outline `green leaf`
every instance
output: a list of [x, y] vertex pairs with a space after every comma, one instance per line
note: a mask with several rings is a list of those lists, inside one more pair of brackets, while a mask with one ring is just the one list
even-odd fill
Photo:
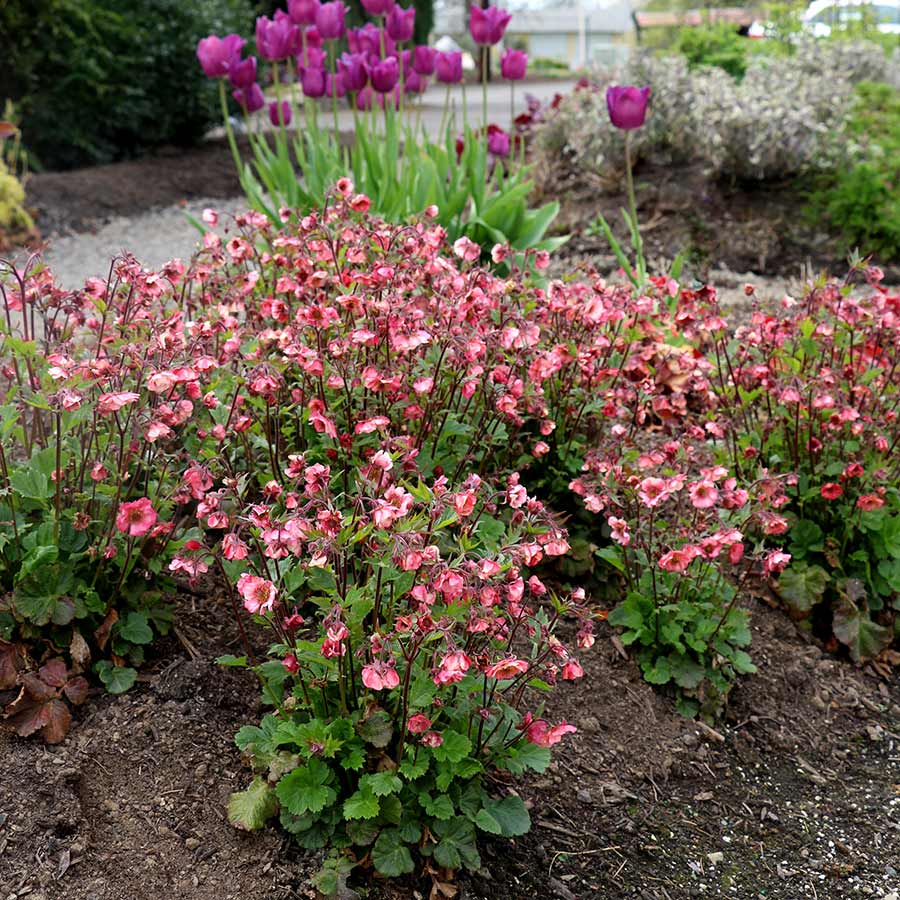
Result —
[[399, 767], [400, 774], [409, 781], [413, 781], [425, 774], [429, 767], [429, 757], [425, 754], [420, 754], [418, 758], [414, 763], [412, 759], [405, 759]]
[[791, 544], [789, 548], [792, 557], [798, 560], [803, 558], [809, 553], [824, 551], [823, 531], [817, 524], [809, 520], [801, 519], [791, 528], [790, 533]]
[[456, 816], [446, 821], [437, 821], [433, 824], [432, 831], [440, 840], [434, 848], [434, 857], [439, 864], [450, 869], [457, 869], [462, 865], [471, 870], [480, 867], [480, 858], [477, 851], [475, 828], [469, 820], [461, 816]]
[[639, 596], [632, 594], [609, 614], [608, 621], [612, 625], [626, 628], [636, 632], [643, 627], [644, 617]]
[[393, 730], [390, 717], [386, 711], [378, 709], [373, 712], [365, 719], [359, 722], [357, 726], [357, 732], [363, 740], [379, 748], [385, 748], [390, 742]]
[[891, 630], [872, 621], [867, 612], [859, 609], [852, 600], [845, 596], [836, 605], [833, 617], [832, 626], [835, 637], [848, 647], [852, 659], [857, 662], [878, 656], [892, 641], [893, 635]]
[[651, 684], [662, 685], [667, 683], [672, 680], [673, 674], [667, 657], [661, 657], [652, 662], [646, 662], [641, 665], [646, 681]]
[[689, 657], [672, 653], [668, 658], [671, 674], [678, 686], [685, 689], [694, 689], [700, 685], [706, 674], [704, 667]]
[[153, 632], [149, 625], [147, 616], [139, 612], [130, 612], [124, 622], [119, 624], [118, 629], [119, 636], [128, 641], [135, 644], [147, 644], [153, 641]]
[[359, 789], [344, 802], [343, 813], [345, 819], [371, 819], [378, 815], [380, 807], [378, 799], [368, 785], [361, 785]]
[[216, 663], [224, 667], [247, 667], [247, 656], [224, 655], [216, 659]]
[[464, 735], [448, 729], [440, 733], [443, 740], [441, 745], [432, 749], [433, 757], [439, 761], [458, 762], [470, 753], [472, 746], [470, 739]]
[[388, 877], [399, 877], [400, 875], [412, 873], [415, 867], [411, 853], [405, 844], [399, 828], [390, 828], [382, 831], [374, 845], [372, 852], [372, 860], [377, 871], [381, 874]]
[[528, 741], [524, 741], [514, 747], [510, 748], [505, 759], [499, 760], [497, 764], [513, 774], [522, 774], [528, 769], [542, 774], [549, 766], [551, 759], [551, 752], [549, 748], [541, 747]]
[[437, 819], [444, 820], [448, 819], [454, 815], [455, 810], [452, 802], [446, 794], [438, 794], [434, 799], [427, 793], [423, 793], [419, 795], [419, 800], [428, 815], [432, 816]]
[[782, 573], [778, 580], [776, 587], [777, 592], [789, 607], [799, 613], [809, 613], [815, 605], [821, 601], [830, 579], [827, 572], [820, 566], [799, 562], [792, 565]]
[[266, 821], [274, 815], [277, 809], [277, 800], [275, 792], [269, 784], [261, 777], [256, 777], [245, 791], [231, 794], [228, 803], [228, 816], [230, 823], [241, 829], [251, 831], [261, 829]]
[[109, 693], [116, 695], [124, 693], [132, 687], [137, 677], [137, 672], [134, 668], [113, 666], [109, 661], [104, 660], [97, 663], [94, 668]]
[[376, 796], [381, 797], [398, 792], [402, 789], [403, 785], [402, 781], [397, 775], [390, 771], [386, 771], [374, 774], [364, 775], [360, 780], [360, 787], [366, 786], [371, 789], [372, 793]]
[[333, 776], [328, 766], [320, 760], [314, 758], [309, 761], [307, 765], [298, 767], [281, 779], [276, 788], [277, 796], [282, 805], [295, 815], [301, 815], [307, 812], [320, 812], [337, 798], [336, 792], [328, 785]]
[[375, 821], [358, 819], [345, 822], [347, 834], [354, 845], [361, 846], [368, 846], [373, 843], [379, 831], [379, 826]]
[[[511, 795], [499, 800], [489, 798], [485, 800], [482, 812], [486, 813], [494, 823], [499, 825], [500, 831], [490, 833], [498, 833], [505, 837], [513, 837], [523, 835], [531, 829], [531, 821], [529, 813], [521, 797], [515, 795]], [[476, 825], [482, 827], [480, 823], [476, 816]]]

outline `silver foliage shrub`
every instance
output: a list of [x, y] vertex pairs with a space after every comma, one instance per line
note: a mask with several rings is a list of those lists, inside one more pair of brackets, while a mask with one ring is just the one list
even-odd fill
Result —
[[863, 80], [886, 81], [900, 86], [900, 51], [889, 58], [880, 46], [869, 42], [801, 41], [791, 56], [752, 56], [744, 79], [738, 82], [718, 67], [691, 71], [683, 57], [638, 55], [619, 71], [597, 72], [595, 89], [578, 90], [564, 99], [557, 111], [537, 131], [538, 159], [552, 165], [562, 156], [577, 170], [609, 178], [621, 172], [624, 149], [624, 135], [610, 124], [606, 110], [605, 89], [611, 83], [651, 85], [651, 111], [643, 128], [633, 132], [633, 146], [638, 156], [661, 155], [670, 163], [699, 158], [719, 175], [759, 180], [786, 177], [837, 165], [851, 148], [841, 132], [852, 101], [854, 84]]

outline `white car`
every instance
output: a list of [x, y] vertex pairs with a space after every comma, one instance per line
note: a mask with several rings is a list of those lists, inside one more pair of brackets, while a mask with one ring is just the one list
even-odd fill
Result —
[[872, 22], [880, 33], [900, 35], [900, 0], [814, 0], [803, 15], [803, 24], [815, 37], [828, 37], [835, 26], [847, 26], [853, 23]]

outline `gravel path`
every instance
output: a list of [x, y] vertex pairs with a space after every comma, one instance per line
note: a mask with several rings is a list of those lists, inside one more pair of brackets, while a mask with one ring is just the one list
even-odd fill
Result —
[[67, 289], [81, 288], [85, 279], [92, 276], [107, 277], [111, 259], [125, 250], [132, 252], [147, 268], [154, 268], [173, 258], [189, 259], [199, 240], [199, 233], [188, 220], [186, 214], [199, 218], [204, 208], [213, 207], [225, 216], [246, 209], [246, 202], [242, 197], [223, 200], [201, 200], [182, 205], [175, 205], [130, 217], [118, 217], [111, 219], [95, 231], [65, 236], [50, 236], [44, 258], [60, 284]]

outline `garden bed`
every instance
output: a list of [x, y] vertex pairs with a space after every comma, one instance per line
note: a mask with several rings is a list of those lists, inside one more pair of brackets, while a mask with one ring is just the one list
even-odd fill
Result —
[[[546, 774], [516, 784], [530, 806], [535, 829], [513, 844], [484, 842], [484, 875], [462, 879], [459, 898], [594, 897], [675, 900], [691, 897], [841, 898], [851, 896], [886, 897], [900, 886], [900, 688], [869, 670], [859, 670], [821, 652], [780, 613], [760, 604], [753, 610], [754, 654], [761, 673], [739, 683], [719, 734], [680, 716], [619, 653], [605, 626], [593, 651], [582, 656], [587, 676], [551, 696], [548, 713], [574, 721], [580, 730]], [[58, 748], [0, 736], [4, 765], [0, 781], [0, 882], [7, 897], [52, 900], [146, 900], [161, 898], [268, 900], [315, 895], [306, 882], [320, 857], [297, 849], [273, 827], [252, 835], [237, 831], [226, 822], [226, 796], [248, 780], [231, 735], [237, 723], [256, 719], [258, 692], [250, 674], [219, 670], [213, 659], [240, 646], [219, 596], [182, 596], [179, 600], [180, 640], [170, 636], [136, 688], [119, 698], [98, 694], [78, 715], [68, 740]], [[427, 896], [428, 884], [368, 882], [366, 896], [376, 898]]]

